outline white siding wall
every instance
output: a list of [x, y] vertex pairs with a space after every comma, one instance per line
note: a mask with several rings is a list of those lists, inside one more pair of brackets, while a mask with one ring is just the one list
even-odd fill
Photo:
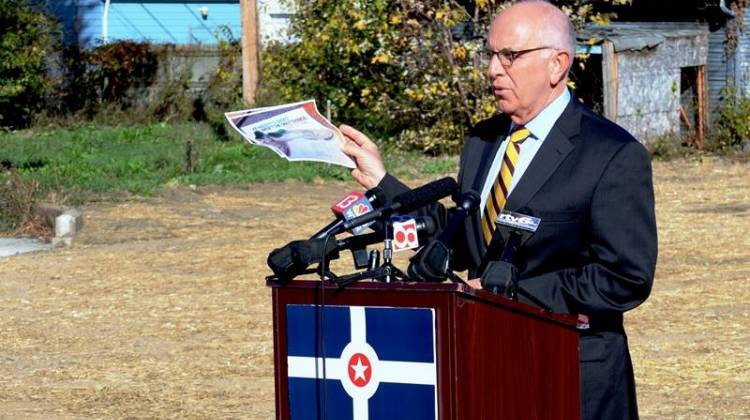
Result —
[[290, 20], [294, 12], [294, 8], [291, 0], [257, 0], [259, 25], [261, 34], [261, 42], [264, 44], [271, 41], [276, 41], [289, 42], [291, 39], [287, 31], [289, 27]]
[[[113, 1], [110, 6], [109, 21], [109, 39], [112, 41], [125, 39], [158, 43], [187, 44], [216, 44], [216, 31], [222, 27], [228, 27], [235, 38], [241, 37], [241, 22], [240, 3], [236, 0], [228, 0], [224, 3], [203, 3], [198, 0], [173, 3], [140, 2], [134, 1]], [[63, 19], [71, 22], [65, 26], [67, 30], [76, 30], [78, 42], [87, 47], [94, 47], [100, 43], [102, 36], [102, 17], [104, 6], [103, 0], [61, 0], [66, 7], [57, 7]], [[287, 29], [294, 10], [292, 0], [257, 0], [259, 26], [262, 42], [274, 40], [285, 41], [289, 40]], [[208, 18], [203, 20], [199, 12], [202, 5], [208, 8]]]

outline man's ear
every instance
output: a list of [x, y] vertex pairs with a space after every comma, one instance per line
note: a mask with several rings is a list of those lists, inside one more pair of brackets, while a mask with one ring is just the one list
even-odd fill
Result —
[[550, 83], [553, 87], [557, 85], [567, 77], [567, 73], [572, 61], [572, 58], [567, 51], [561, 50], [557, 50], [555, 54], [549, 62]]

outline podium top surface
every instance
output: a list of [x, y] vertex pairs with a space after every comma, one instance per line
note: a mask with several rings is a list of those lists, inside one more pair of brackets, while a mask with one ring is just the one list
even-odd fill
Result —
[[267, 280], [266, 285], [271, 288], [279, 290], [288, 289], [315, 289], [319, 291], [322, 284], [324, 289], [333, 293], [340, 291], [375, 292], [402, 292], [407, 293], [412, 292], [446, 294], [454, 294], [461, 298], [476, 301], [495, 306], [502, 306], [512, 311], [519, 312], [563, 326], [575, 329], [578, 327], [578, 316], [574, 314], [563, 314], [555, 313], [501, 296], [495, 295], [485, 290], [476, 289], [464, 284], [447, 282], [439, 283], [415, 282], [394, 282], [388, 283], [376, 281], [362, 281], [348, 285], [342, 289], [331, 283], [327, 282], [323, 283], [317, 280], [294, 280], [290, 282], [283, 283], [277, 280]]

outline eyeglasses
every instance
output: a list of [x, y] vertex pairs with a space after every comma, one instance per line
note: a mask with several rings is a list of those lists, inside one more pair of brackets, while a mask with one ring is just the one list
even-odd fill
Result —
[[504, 68], [510, 68], [515, 60], [524, 55], [531, 52], [547, 49], [556, 49], [553, 47], [544, 46], [540, 47], [516, 51], [506, 48], [496, 51], [485, 47], [484, 53], [488, 62], [490, 62], [495, 57], [497, 57]]

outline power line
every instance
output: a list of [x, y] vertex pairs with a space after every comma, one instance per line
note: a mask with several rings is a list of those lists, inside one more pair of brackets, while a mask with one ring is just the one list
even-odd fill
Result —
[[146, 39], [146, 36], [139, 30], [135, 24], [133, 24], [129, 18], [117, 8], [113, 8], [114, 13], [115, 11], [115, 16], [122, 22], [123, 22], [125, 26], [128, 26], [140, 36], [141, 38]]
[[161, 27], [164, 32], [168, 34], [175, 44], [179, 44], [179, 42], [171, 33], [153, 14], [153, 13], [146, 8], [145, 4], [141, 3], [140, 5], [153, 20]]

